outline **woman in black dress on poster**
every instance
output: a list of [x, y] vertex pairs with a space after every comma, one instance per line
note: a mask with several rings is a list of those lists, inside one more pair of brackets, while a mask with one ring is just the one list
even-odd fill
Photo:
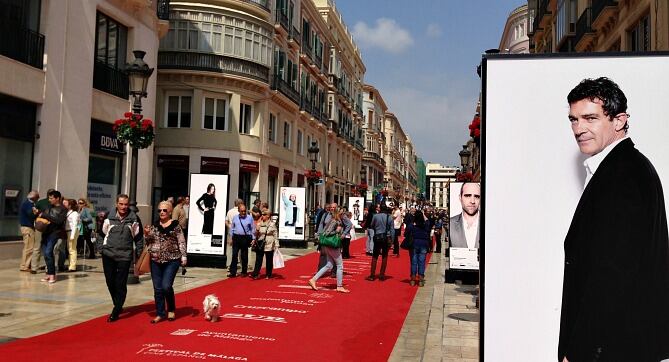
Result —
[[217, 203], [215, 196], [215, 188], [214, 184], [210, 183], [207, 187], [207, 192], [202, 195], [196, 202], [196, 204], [200, 210], [204, 213], [204, 219], [202, 231], [202, 234], [206, 234], [210, 235], [213, 234], [214, 213]]

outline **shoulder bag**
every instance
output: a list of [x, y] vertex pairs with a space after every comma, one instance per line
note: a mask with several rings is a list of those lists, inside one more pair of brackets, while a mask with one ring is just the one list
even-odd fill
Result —
[[[341, 246], [341, 239], [338, 233], [335, 233], [331, 235], [325, 235], [325, 231], [319, 235], [319, 243], [321, 246], [325, 246], [333, 248], [340, 248]], [[331, 222], [337, 222], [333, 220], [332, 220]]]
[[267, 230], [268, 232], [269, 224], [264, 227], [266, 228], [263, 240], [262, 241], [257, 239], [256, 238], [255, 243], [252, 243], [252, 245], [251, 250], [255, 252], [264, 252], [264, 250], [266, 242]]
[[140, 275], [145, 274], [150, 272], [150, 260], [151, 258], [148, 245], [143, 247], [143, 249], [140, 255], [135, 264], [135, 274], [139, 276]]

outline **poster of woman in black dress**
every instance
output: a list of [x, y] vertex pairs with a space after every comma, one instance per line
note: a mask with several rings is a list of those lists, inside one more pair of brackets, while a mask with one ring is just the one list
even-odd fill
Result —
[[214, 221], [215, 213], [215, 209], [217, 205], [217, 201], [215, 197], [215, 185], [211, 182], [207, 187], [207, 192], [202, 195], [196, 202], [197, 207], [203, 212], [203, 218], [204, 218], [202, 230], [202, 234], [206, 234], [210, 235], [213, 234]]

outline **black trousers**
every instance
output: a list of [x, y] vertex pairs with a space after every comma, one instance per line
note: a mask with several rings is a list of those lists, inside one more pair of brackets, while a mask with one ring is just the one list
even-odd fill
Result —
[[131, 263], [131, 261], [118, 261], [103, 254], [102, 258], [102, 262], [106, 283], [114, 305], [114, 310], [118, 313], [120, 313], [123, 307], [127, 293], [127, 280]]
[[441, 253], [442, 245], [441, 236], [442, 236], [441, 232], [435, 232], [435, 241], [436, 245], [435, 252], [437, 253]]
[[351, 239], [349, 238], [343, 238], [341, 239], [342, 249], [342, 258], [347, 259], [351, 258], [350, 257], [350, 247]]
[[262, 267], [263, 257], [267, 258], [266, 259], [266, 276], [271, 278], [273, 267], [273, 258], [274, 250], [268, 251], [256, 251], [256, 259], [254, 268], [253, 275], [257, 277], [260, 273]]
[[248, 250], [251, 240], [249, 236], [243, 235], [235, 235], [233, 234], [231, 263], [229, 271], [231, 275], [236, 275], [237, 271], [237, 266], [238, 262], [239, 254], [241, 254], [241, 274], [247, 274], [248, 262]]

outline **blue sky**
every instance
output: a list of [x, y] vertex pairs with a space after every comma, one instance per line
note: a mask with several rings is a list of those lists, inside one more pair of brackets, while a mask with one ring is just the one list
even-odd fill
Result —
[[395, 113], [404, 129], [411, 137], [420, 156], [424, 161], [456, 166], [460, 164], [458, 153], [469, 137], [467, 128], [474, 115], [480, 89], [480, 80], [475, 72], [484, 50], [498, 47], [506, 20], [511, 11], [527, 2], [520, 0], [336, 0], [335, 4], [361, 50], [366, 69], [365, 82], [379, 89], [391, 112]]

